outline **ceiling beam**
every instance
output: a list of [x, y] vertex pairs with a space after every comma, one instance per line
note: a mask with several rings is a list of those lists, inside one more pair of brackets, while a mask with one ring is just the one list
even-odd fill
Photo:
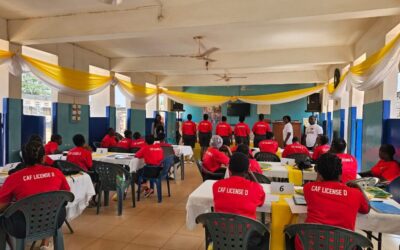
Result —
[[395, 15], [400, 14], [400, 6], [398, 0], [381, 0], [377, 1], [363, 0], [337, 0], [333, 1], [307, 0], [300, 1], [296, 0], [255, 0], [250, 2], [241, 0], [214, 0], [212, 1], [196, 1], [190, 4], [170, 4], [166, 2], [163, 6], [163, 14], [165, 18], [160, 22], [156, 19], [160, 12], [158, 7], [141, 8], [133, 10], [73, 14], [61, 16], [24, 19], [8, 21], [9, 39], [13, 42], [28, 45], [32, 44], [91, 41], [111, 39], [121, 39], [156, 34], [162, 31], [199, 28], [211, 28], [216, 26], [245, 23], [274, 23], [307, 21], [340, 20]]
[[159, 76], [159, 86], [167, 87], [174, 86], [215, 86], [238, 85], [254, 85], [277, 84], [286, 84], [309, 83], [326, 83], [329, 78], [326, 70], [321, 71], [311, 71], [289, 72], [262, 73], [258, 74], [248, 74], [244, 75], [248, 78], [242, 79], [231, 79], [227, 82], [223, 80], [219, 81], [215, 81], [220, 77], [213, 75], [177, 75]]
[[[263, 68], [263, 70], [283, 71], [286, 67], [291, 68], [300, 65], [308, 66], [313, 65], [324, 65], [350, 63], [353, 59], [351, 46], [335, 46], [331, 47], [306, 48], [296, 49], [277, 50], [259, 51], [238, 52], [226, 53], [217, 53], [211, 57], [218, 61], [209, 64], [210, 70], [217, 70], [222, 71], [226, 69], [239, 69], [243, 68], [248, 69], [255, 68], [253, 69]], [[119, 58], [111, 59], [111, 70], [118, 72], [165, 72], [178, 70], [186, 72], [205, 71], [205, 61], [192, 58], [168, 57], [139, 57], [135, 58]]]

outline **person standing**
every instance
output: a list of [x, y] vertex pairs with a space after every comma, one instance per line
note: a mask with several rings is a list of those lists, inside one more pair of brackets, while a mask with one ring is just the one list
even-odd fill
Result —
[[249, 140], [250, 130], [249, 126], [245, 123], [244, 124], [245, 118], [244, 116], [240, 116], [239, 119], [239, 123], [237, 124], [236, 125], [234, 129], [235, 140], [237, 140], [239, 137], [243, 144], [249, 145]]
[[316, 123], [316, 119], [314, 116], [310, 116], [308, 120], [309, 120], [309, 125], [306, 129], [305, 131], [306, 141], [306, 147], [311, 151], [313, 150], [317, 142], [317, 138], [322, 135], [323, 135], [323, 131], [322, 127], [317, 124]]
[[160, 133], [164, 133], [164, 124], [162, 120], [162, 118], [160, 114], [156, 114], [156, 116], [153, 123], [153, 134], [156, 140], [158, 140], [158, 136]]
[[210, 121], [207, 119], [209, 118], [208, 114], [204, 114], [203, 117], [203, 121], [200, 122], [198, 126], [199, 135], [198, 135], [201, 148], [201, 158], [202, 158], [204, 153], [207, 149], [209, 147], [210, 141], [212, 134], [212, 125]]
[[254, 147], [257, 148], [259, 147], [259, 142], [266, 139], [266, 133], [272, 131], [268, 123], [264, 121], [264, 116], [263, 114], [259, 114], [259, 121], [254, 124], [252, 130], [252, 131], [254, 135]]
[[226, 116], [222, 116], [222, 118], [221, 122], [218, 123], [216, 127], [216, 135], [219, 135], [223, 140], [223, 144], [227, 146], [230, 146], [231, 144], [232, 130], [231, 126], [227, 123], [227, 118]]
[[283, 145], [285, 148], [287, 144], [288, 145], [292, 144], [293, 134], [293, 127], [291, 123], [291, 117], [287, 115], [283, 117], [283, 121], [285, 125], [283, 131]]
[[193, 115], [189, 114], [187, 116], [187, 121], [183, 122], [182, 127], [183, 141], [185, 146], [186, 145], [190, 146], [193, 148], [195, 147], [196, 139], [196, 125], [192, 120], [192, 116]]

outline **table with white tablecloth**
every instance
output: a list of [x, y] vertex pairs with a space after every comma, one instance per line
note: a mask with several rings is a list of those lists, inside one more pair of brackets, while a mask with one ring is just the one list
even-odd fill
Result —
[[181, 145], [172, 145], [177, 156], [181, 155], [181, 154], [186, 157], [186, 156], [188, 157], [192, 157], [193, 155], [193, 150], [191, 146]]
[[116, 164], [125, 165], [129, 167], [131, 173], [135, 173], [136, 172], [140, 169], [144, 167], [145, 164], [143, 159], [139, 159], [134, 156], [134, 154], [128, 153], [113, 153], [101, 154], [93, 153], [92, 156], [93, 160], [98, 161], [106, 162]]
[[[280, 162], [259, 162], [260, 165], [263, 171], [264, 175], [270, 178], [281, 178], [288, 179], [289, 172], [286, 166]], [[313, 168], [310, 168], [312, 169], [302, 171], [303, 179], [303, 180], [308, 181], [315, 181], [317, 177], [317, 173], [315, 172]]]

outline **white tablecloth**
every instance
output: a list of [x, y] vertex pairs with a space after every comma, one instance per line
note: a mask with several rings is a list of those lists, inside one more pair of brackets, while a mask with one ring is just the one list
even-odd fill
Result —
[[[129, 167], [131, 173], [136, 172], [140, 169], [144, 167], [145, 164], [143, 159], [139, 159], [133, 156], [133, 154], [121, 153], [113, 153], [111, 154], [109, 153], [106, 155], [93, 154], [93, 160], [106, 162], [110, 163], [119, 164], [125, 165]], [[121, 156], [125, 157], [127, 158], [118, 158]]]
[[[66, 177], [71, 190], [75, 197], [74, 201], [69, 203], [66, 208], [67, 214], [67, 220], [70, 221], [78, 217], [88, 205], [89, 202], [92, 196], [95, 195], [95, 190], [89, 175], [85, 173], [80, 174], [70, 177]], [[8, 176], [4, 175], [0, 175], [0, 186], [2, 185]]]
[[[196, 225], [195, 219], [199, 215], [204, 213], [211, 212], [211, 208], [213, 205], [213, 201], [212, 186], [215, 181], [209, 180], [200, 185], [199, 187], [190, 194], [186, 206], [186, 213], [187, 211], [186, 222], [187, 228], [194, 229]], [[400, 235], [400, 215], [396, 215], [379, 213], [371, 209], [370, 213], [365, 215], [363, 214], [358, 214], [356, 222], [356, 229], [377, 232]], [[271, 211], [271, 201], [276, 201], [278, 196], [272, 195], [270, 193], [270, 184], [262, 184], [263, 187], [266, 194], [266, 203], [256, 211], [270, 213]], [[296, 206], [302, 208], [295, 213], [306, 214], [307, 212], [306, 206]], [[400, 208], [400, 204], [399, 204], [392, 200], [388, 201], [388, 202]]]
[[172, 145], [174, 149], [174, 150], [178, 157], [181, 153], [182, 154], [185, 156], [192, 157], [193, 155], [193, 148], [192, 150], [191, 146], [179, 145]]
[[[274, 162], [259, 162], [262, 168], [265, 164], [271, 165], [269, 170], [267, 170], [263, 171], [263, 174], [268, 177], [273, 178], [288, 178], [288, 171], [286, 167], [282, 164], [279, 161], [278, 163]], [[313, 170], [304, 170], [303, 173], [303, 179], [308, 181], [312, 181], [317, 179], [317, 173]]]

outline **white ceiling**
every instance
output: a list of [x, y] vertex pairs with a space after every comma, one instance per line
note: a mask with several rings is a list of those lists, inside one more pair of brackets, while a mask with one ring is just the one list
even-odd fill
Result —
[[[119, 72], [149, 72], [160, 76], [161, 85], [221, 85], [225, 82], [216, 82], [214, 74], [228, 73], [249, 77], [229, 84], [260, 84], [283, 83], [326, 82], [329, 78], [328, 69], [336, 65], [344, 65], [354, 60], [354, 44], [378, 18], [400, 14], [400, 6], [398, 0], [369, 1], [365, 0], [338, 0], [332, 1], [310, 0], [250, 0], [125, 0], [119, 7], [108, 5], [95, 0], [13, 0], [0, 2], [0, 16], [9, 19], [9, 32], [11, 41], [27, 45], [69, 42], [110, 58], [112, 70]], [[221, 49], [210, 56], [218, 61], [209, 64], [209, 71], [205, 69], [204, 61], [188, 58], [167, 57], [174, 54], [196, 54], [197, 46], [192, 37], [197, 35], [204, 36], [203, 42], [206, 48], [217, 47]], [[156, 20], [161, 10], [160, 3], [162, 3], [162, 21]]]

